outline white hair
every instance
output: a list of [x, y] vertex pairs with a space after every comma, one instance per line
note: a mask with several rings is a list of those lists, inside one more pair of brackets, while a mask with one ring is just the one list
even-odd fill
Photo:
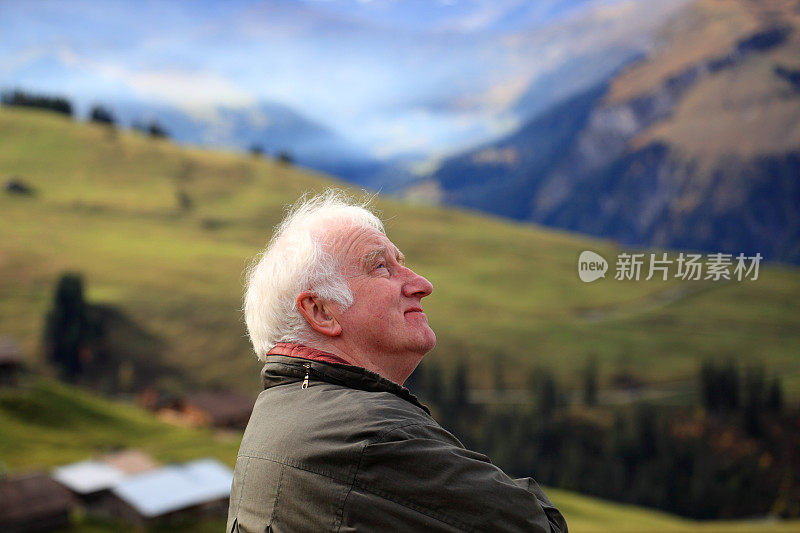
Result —
[[264, 360], [268, 351], [279, 342], [308, 343], [316, 333], [297, 309], [296, 298], [303, 291], [309, 290], [322, 298], [335, 302], [345, 308], [352, 304], [353, 297], [336, 256], [325, 250], [325, 238], [330, 231], [348, 227], [374, 229], [384, 233], [383, 223], [367, 208], [369, 201], [357, 203], [342, 191], [330, 188], [322, 194], [309, 198], [304, 195], [289, 210], [285, 218], [277, 227], [268, 245], [248, 269], [244, 302], [244, 315], [252, 346], [259, 359]]

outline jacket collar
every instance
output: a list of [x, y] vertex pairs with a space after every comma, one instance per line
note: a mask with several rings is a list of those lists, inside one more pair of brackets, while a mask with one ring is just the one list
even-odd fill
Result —
[[267, 389], [275, 386], [302, 381], [308, 372], [311, 379], [323, 381], [356, 389], [374, 392], [390, 392], [420, 408], [430, 415], [429, 409], [419, 401], [417, 397], [406, 388], [369, 370], [357, 366], [307, 359], [295, 356], [273, 355], [266, 355], [266, 363], [261, 373], [263, 388]]
[[331, 363], [351, 364], [349, 362], [334, 354], [306, 346], [302, 344], [296, 343], [278, 342], [266, 355], [281, 355], [297, 357], [319, 361], [325, 361]]

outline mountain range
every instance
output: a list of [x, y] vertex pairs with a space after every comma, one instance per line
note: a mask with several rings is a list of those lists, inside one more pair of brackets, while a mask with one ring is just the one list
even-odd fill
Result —
[[203, 0], [196, 2], [119, 0], [111, 4], [86, 0], [81, 10], [59, 2], [0, 3], [0, 89], [56, 94], [70, 99], [81, 117], [92, 103], [102, 103], [127, 121], [155, 113], [176, 141], [245, 150], [256, 142], [271, 150], [288, 150], [302, 163], [377, 190], [396, 187], [414, 164], [499, 137], [560, 99], [586, 89], [652, 46], [652, 30], [684, 0], [548, 0], [540, 2], [509, 0], [386, 1], [238, 0], [222, 3]]
[[685, 7], [661, 29], [656, 49], [595, 86], [536, 115], [511, 134], [444, 160], [424, 179], [406, 188], [407, 194], [422, 192], [439, 200], [505, 216], [613, 239], [630, 246], [655, 246], [762, 255], [773, 260], [800, 262], [800, 79], [800, 3], [776, 0], [765, 1], [739, 0], [724, 2], [701, 0]]
[[239, 150], [258, 148], [271, 157], [286, 152], [296, 163], [324, 172], [357, 180], [364, 175], [372, 175], [380, 163], [364, 151], [356, 147], [338, 133], [287, 106], [272, 102], [263, 102], [247, 109], [222, 105], [196, 112], [191, 112], [169, 105], [161, 105], [136, 101], [117, 103], [113, 108], [114, 115], [124, 125], [147, 124], [154, 120], [164, 127], [168, 135], [181, 143]]

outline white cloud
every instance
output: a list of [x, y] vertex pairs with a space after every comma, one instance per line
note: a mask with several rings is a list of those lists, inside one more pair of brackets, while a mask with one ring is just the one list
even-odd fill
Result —
[[44, 46], [39, 45], [27, 48], [15, 54], [10, 54], [0, 59], [0, 73], [5, 74], [9, 74], [16, 70], [26, 66], [47, 55], [50, 51]]
[[172, 105], [189, 112], [199, 118], [216, 119], [215, 107], [222, 106], [233, 108], [253, 107], [257, 102], [256, 96], [242, 88], [233, 81], [214, 72], [199, 70], [187, 70], [176, 68], [134, 70], [120, 64], [83, 58], [67, 46], [61, 46], [56, 51], [56, 57], [67, 67], [79, 69], [86, 74], [100, 77], [113, 81], [121, 82], [142, 99]]

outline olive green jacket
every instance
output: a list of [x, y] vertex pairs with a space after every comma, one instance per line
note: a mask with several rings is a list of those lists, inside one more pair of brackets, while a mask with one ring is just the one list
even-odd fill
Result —
[[271, 354], [261, 374], [265, 389], [259, 396], [242, 441], [235, 468], [226, 532], [281, 532], [504, 531], [567, 532], [566, 521], [531, 478], [513, 480], [483, 455], [467, 449], [431, 417], [428, 410], [406, 389], [364, 368]]

